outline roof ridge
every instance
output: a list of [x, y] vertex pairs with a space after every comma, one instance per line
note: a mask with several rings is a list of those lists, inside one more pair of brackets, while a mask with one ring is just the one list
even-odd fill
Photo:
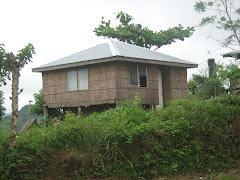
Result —
[[112, 56], [116, 56], [121, 55], [114, 41], [110, 40], [109, 42], [108, 40], [108, 43], [110, 50], [112, 54]]

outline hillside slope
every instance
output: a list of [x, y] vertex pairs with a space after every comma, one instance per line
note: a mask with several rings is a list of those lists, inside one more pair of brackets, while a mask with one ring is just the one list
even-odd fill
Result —
[[[26, 121], [30, 119], [38, 119], [38, 121], [42, 118], [41, 116], [33, 115], [29, 115], [29, 105], [25, 105], [24, 108], [23, 106], [19, 112], [18, 127], [18, 132], [21, 131], [21, 130], [23, 127]], [[9, 124], [11, 121], [11, 116], [5, 116], [2, 121], [3, 122], [1, 122], [5, 129], [8, 129], [9, 128]]]

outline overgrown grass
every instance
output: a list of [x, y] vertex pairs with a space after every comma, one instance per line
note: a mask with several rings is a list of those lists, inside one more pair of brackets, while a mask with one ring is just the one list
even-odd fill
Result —
[[41, 178], [45, 179], [58, 177], [73, 178], [91, 177], [104, 178], [109, 177], [114, 178], [149, 179], [159, 176], [172, 175], [190, 173], [203, 173], [211, 171], [225, 170], [239, 167], [240, 151], [240, 96], [225, 95], [214, 99], [206, 100], [193, 98], [178, 100], [172, 100], [167, 107], [159, 111], [142, 109], [140, 105], [141, 100], [138, 96], [133, 103], [128, 100], [116, 108], [112, 109], [100, 114], [94, 113], [84, 118], [76, 116], [70, 113], [66, 114], [64, 123], [56, 126], [51, 126], [43, 128], [34, 128], [27, 132], [20, 133], [17, 142], [16, 148], [11, 152], [7, 150], [8, 133], [0, 129], [0, 179], [34, 179]]

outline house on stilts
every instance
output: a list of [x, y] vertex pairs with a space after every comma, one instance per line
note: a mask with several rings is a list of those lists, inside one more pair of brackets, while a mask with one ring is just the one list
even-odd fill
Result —
[[31, 71], [42, 73], [43, 84], [44, 104], [45, 109], [50, 108], [61, 108], [64, 110], [70, 110], [74, 113], [100, 111], [108, 107], [113, 107], [128, 98], [133, 99], [139, 93], [142, 99], [142, 104], [149, 106], [163, 107], [165, 102], [173, 98], [182, 98], [186, 97], [188, 93], [187, 78], [187, 68], [196, 68], [198, 65], [194, 63], [164, 54], [144, 48], [126, 43], [110, 40], [109, 42], [98, 45], [77, 53], [35, 68]]

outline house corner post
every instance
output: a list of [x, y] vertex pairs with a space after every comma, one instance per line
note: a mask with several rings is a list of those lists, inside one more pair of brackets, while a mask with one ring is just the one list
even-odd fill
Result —
[[48, 107], [47, 106], [43, 106], [44, 116], [44, 124], [45, 128], [47, 125], [48, 111]]

